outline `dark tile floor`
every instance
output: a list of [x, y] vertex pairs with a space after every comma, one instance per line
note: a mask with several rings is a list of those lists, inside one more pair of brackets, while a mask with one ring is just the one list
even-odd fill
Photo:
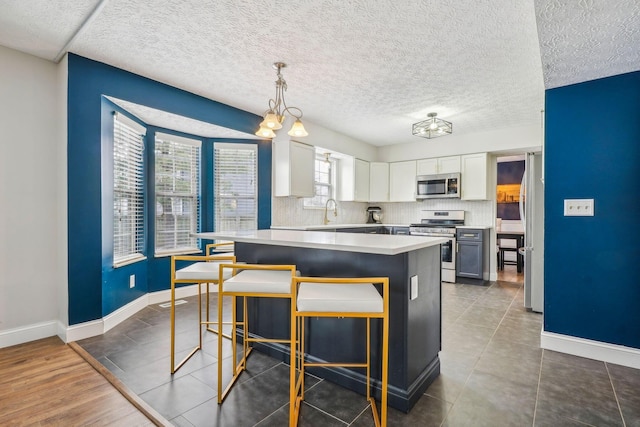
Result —
[[[443, 349], [440, 354], [441, 374], [408, 415], [389, 409], [389, 426], [640, 426], [640, 370], [610, 364], [539, 349], [542, 316], [523, 310], [523, 290], [521, 284], [498, 281], [482, 286], [443, 283]], [[146, 308], [103, 335], [83, 340], [78, 343], [116, 375], [138, 395], [177, 426], [285, 426], [288, 419], [288, 366], [255, 351], [249, 359], [248, 367], [221, 407], [216, 402], [217, 344], [215, 334], [205, 334], [203, 351], [199, 352], [172, 377], [169, 373], [169, 309], [154, 305]], [[300, 426], [373, 426], [370, 410], [361, 396], [323, 380], [309, 378]], [[196, 297], [191, 297], [186, 304], [177, 306], [178, 357], [184, 356], [197, 340], [197, 322]], [[226, 339], [224, 365], [230, 364], [231, 347]]]

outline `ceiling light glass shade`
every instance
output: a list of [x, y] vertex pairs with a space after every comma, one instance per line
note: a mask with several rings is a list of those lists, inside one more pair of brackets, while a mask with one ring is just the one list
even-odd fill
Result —
[[413, 135], [423, 137], [429, 139], [453, 133], [452, 132], [452, 123], [441, 119], [437, 118], [437, 113], [429, 113], [428, 115], [429, 119], [413, 124], [412, 131]]
[[280, 117], [273, 112], [274, 111], [269, 111], [264, 117], [264, 121], [260, 123], [260, 127], [271, 128], [269, 129], [277, 130], [282, 128], [282, 125], [280, 121]]
[[277, 70], [276, 91], [276, 97], [268, 100], [269, 108], [264, 115], [264, 119], [260, 124], [260, 129], [254, 134], [266, 138], [273, 138], [277, 135], [273, 132], [282, 128], [282, 124], [285, 119], [285, 114], [290, 116], [296, 120], [288, 134], [289, 136], [302, 137], [309, 135], [302, 124], [301, 119], [303, 115], [302, 110], [293, 106], [287, 106], [284, 98], [284, 94], [287, 89], [287, 85], [281, 74], [281, 69], [286, 67], [286, 64], [282, 62], [277, 62], [272, 65]]
[[288, 135], [296, 137], [301, 137], [308, 136], [308, 133], [299, 119], [297, 119], [292, 126], [289, 132], [288, 131]]
[[261, 126], [258, 131], [255, 132], [255, 135], [265, 138], [274, 138], [276, 135], [271, 128]]

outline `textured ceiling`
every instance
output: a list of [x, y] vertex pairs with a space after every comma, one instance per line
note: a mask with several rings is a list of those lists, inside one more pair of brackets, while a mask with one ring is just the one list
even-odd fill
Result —
[[[79, 28], [68, 50], [260, 115], [274, 93], [275, 71], [270, 67], [275, 60], [289, 64], [282, 72], [288, 84], [287, 104], [303, 109], [304, 119], [375, 145], [416, 142], [410, 126], [432, 112], [454, 123], [454, 134], [473, 133], [491, 127], [539, 125], [539, 112], [544, 106], [544, 89], [638, 69], [638, 1], [570, 0], [492, 0], [247, 0], [189, 1], [171, 0], [12, 0], [0, 2], [0, 44], [53, 61]], [[599, 61], [590, 61], [596, 52]]]
[[145, 123], [154, 126], [161, 127], [204, 137], [217, 138], [250, 139], [261, 139], [254, 135], [237, 131], [227, 128], [170, 113], [116, 98], [107, 96], [107, 98]]
[[609, 76], [640, 70], [640, 0], [577, 0], [573, 1], [561, 0], [536, 0], [535, 5], [544, 72], [545, 88], [553, 88]]

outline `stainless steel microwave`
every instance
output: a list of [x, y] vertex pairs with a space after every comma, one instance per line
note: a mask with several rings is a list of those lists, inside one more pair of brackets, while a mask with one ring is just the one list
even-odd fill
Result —
[[416, 178], [416, 199], [439, 198], [460, 198], [460, 173], [452, 173], [448, 174], [426, 175], [418, 175]]

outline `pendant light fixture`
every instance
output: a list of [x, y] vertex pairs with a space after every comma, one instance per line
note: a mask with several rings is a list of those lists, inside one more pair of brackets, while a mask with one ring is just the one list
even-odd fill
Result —
[[303, 115], [302, 110], [296, 107], [287, 107], [284, 97], [284, 93], [287, 89], [287, 85], [281, 74], [281, 69], [286, 67], [286, 64], [282, 62], [277, 62], [272, 65], [276, 69], [278, 78], [275, 83], [276, 87], [276, 94], [275, 99], [269, 99], [269, 108], [264, 115], [264, 120], [260, 123], [260, 127], [255, 134], [265, 138], [274, 138], [276, 135], [274, 131], [282, 128], [282, 124], [285, 119], [285, 113], [294, 118], [295, 121], [287, 134], [294, 137], [303, 137], [308, 135], [301, 121]]
[[441, 119], [437, 118], [437, 113], [428, 113], [428, 119], [417, 123], [413, 124], [412, 131], [413, 135], [414, 135], [430, 139], [445, 135], [452, 133], [452, 123]]

